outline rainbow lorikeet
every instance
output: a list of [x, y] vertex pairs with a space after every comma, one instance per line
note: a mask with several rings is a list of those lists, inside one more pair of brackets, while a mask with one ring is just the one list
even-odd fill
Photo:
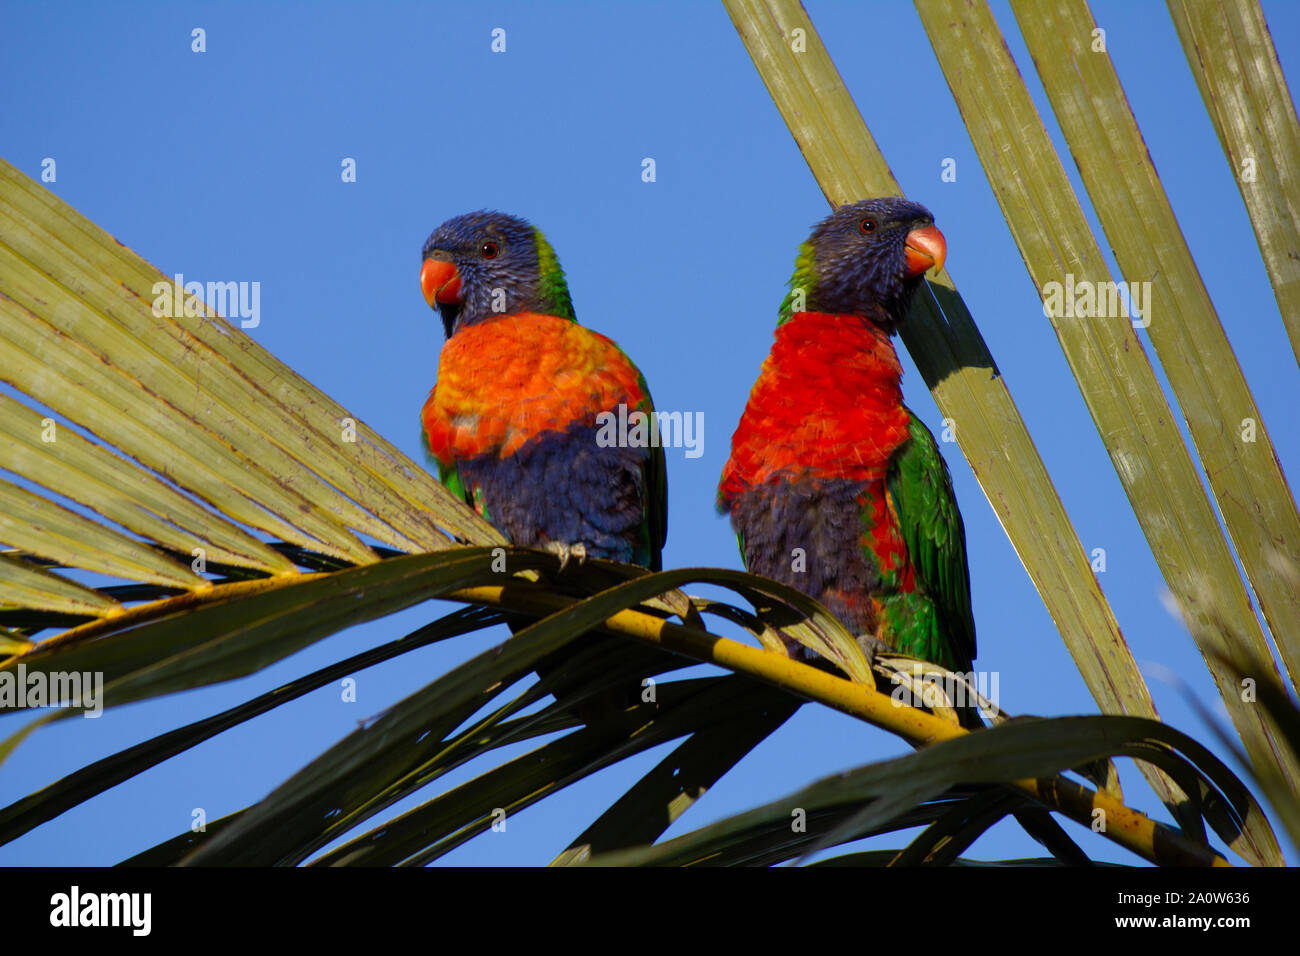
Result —
[[900, 362], [890, 340], [926, 270], [941, 267], [947, 249], [926, 208], [900, 198], [877, 198], [842, 206], [819, 224], [799, 251], [789, 293], [782, 304], [773, 348], [766, 359], [735, 434], [719, 488], [719, 509], [730, 514], [748, 570], [797, 588], [821, 602], [852, 631], [870, 654], [883, 646], [959, 672], [969, 671], [976, 649], [964, 531], [948, 471], [930, 431], [903, 403]]
[[662, 447], [598, 441], [602, 413], [653, 413], [649, 391], [639, 370], [611, 339], [577, 324], [565, 277], [553, 249], [540, 230], [519, 218], [487, 211], [457, 216], [438, 227], [423, 246], [421, 285], [426, 301], [440, 313], [447, 339], [441, 353], [438, 380], [422, 410], [423, 430], [443, 483], [518, 546], [552, 549], [562, 561], [599, 557], [659, 570], [666, 533], [666, 471]]

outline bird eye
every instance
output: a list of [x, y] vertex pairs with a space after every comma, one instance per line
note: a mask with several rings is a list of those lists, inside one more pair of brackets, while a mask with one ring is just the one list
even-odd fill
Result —
[[863, 219], [860, 223], [860, 231], [864, 234], [871, 234], [875, 232], [877, 228], [877, 221], [873, 218], [869, 217]]
[[482, 243], [481, 251], [481, 256], [486, 259], [491, 259], [496, 257], [500, 251], [498, 244], [492, 241]]

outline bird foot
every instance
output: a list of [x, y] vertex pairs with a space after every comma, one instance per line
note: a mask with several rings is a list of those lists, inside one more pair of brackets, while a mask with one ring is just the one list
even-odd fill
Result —
[[857, 636], [857, 642], [865, 654], [869, 669], [874, 669], [876, 654], [882, 651], [888, 652], [892, 650], [891, 646], [880, 638], [874, 635], [865, 633]]
[[581, 541], [570, 544], [554, 541], [548, 541], [544, 549], [556, 555], [559, 560], [559, 571], [563, 572], [571, 558], [576, 560], [577, 564], [581, 565], [585, 562], [587, 555], [586, 547]]

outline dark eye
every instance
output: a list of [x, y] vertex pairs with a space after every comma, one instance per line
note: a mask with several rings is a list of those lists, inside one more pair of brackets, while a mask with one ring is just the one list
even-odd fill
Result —
[[875, 232], [877, 228], [877, 221], [873, 218], [869, 217], [863, 219], [860, 223], [860, 231], [864, 234], [871, 234]]
[[481, 256], [486, 259], [491, 259], [496, 257], [500, 251], [498, 244], [492, 241], [483, 242], [481, 249]]

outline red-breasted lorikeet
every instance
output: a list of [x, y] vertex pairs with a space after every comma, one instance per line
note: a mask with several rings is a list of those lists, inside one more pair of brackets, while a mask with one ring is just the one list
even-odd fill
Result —
[[900, 198], [877, 198], [842, 206], [819, 224], [799, 250], [789, 292], [782, 305], [773, 348], [766, 359], [735, 434], [719, 488], [719, 509], [729, 513], [749, 570], [797, 588], [821, 602], [858, 636], [869, 653], [882, 645], [960, 672], [969, 671], [976, 649], [964, 531], [948, 471], [930, 430], [903, 404], [900, 363], [890, 340], [926, 270], [943, 265], [945, 242], [926, 208]]
[[441, 353], [438, 380], [421, 412], [424, 432], [444, 484], [463, 498], [515, 545], [550, 549], [562, 559], [600, 557], [659, 570], [666, 533], [666, 474], [663, 449], [598, 441], [601, 412], [653, 413], [649, 391], [639, 370], [611, 339], [577, 324], [564, 273], [543, 232], [517, 217], [486, 211], [457, 216], [436, 228], [423, 247], [421, 283], [426, 301], [440, 313], [447, 339]]

